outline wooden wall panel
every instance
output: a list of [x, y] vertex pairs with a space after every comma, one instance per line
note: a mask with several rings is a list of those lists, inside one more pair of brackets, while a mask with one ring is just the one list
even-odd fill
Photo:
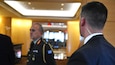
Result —
[[10, 36], [11, 36], [11, 17], [0, 17], [0, 33], [3, 34]]
[[31, 26], [32, 22], [31, 20], [25, 19], [16, 18], [12, 18], [12, 26], [11, 31], [12, 29], [11, 35], [13, 43], [16, 44], [22, 43], [23, 44], [22, 47], [22, 55], [26, 55], [28, 51], [30, 43], [30, 31], [29, 30]]
[[67, 50], [67, 56], [70, 57], [74, 51], [78, 49], [80, 44], [80, 39], [79, 26], [79, 22], [77, 21], [68, 21], [67, 25], [68, 27], [67, 26], [68, 34], [67, 47], [66, 46]]
[[107, 21], [107, 22], [104, 29], [104, 35], [109, 42], [113, 45], [115, 46], [115, 21]]

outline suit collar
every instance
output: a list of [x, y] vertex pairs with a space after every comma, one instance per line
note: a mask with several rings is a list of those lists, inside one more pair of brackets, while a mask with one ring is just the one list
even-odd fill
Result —
[[94, 36], [98, 35], [102, 35], [104, 33], [94, 33], [90, 35], [85, 38], [84, 43], [85, 44]]

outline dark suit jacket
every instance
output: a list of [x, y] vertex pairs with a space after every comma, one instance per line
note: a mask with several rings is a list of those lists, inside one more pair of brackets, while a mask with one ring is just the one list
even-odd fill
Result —
[[70, 57], [67, 65], [115, 65], [115, 48], [110, 44], [106, 41], [103, 35], [98, 35], [93, 37], [88, 41], [88, 42], [76, 51], [75, 50], [75, 54], [74, 52], [71, 57]]
[[9, 37], [5, 35], [0, 34], [0, 65], [14, 65], [15, 61], [15, 56], [12, 42], [11, 41], [10, 37]]

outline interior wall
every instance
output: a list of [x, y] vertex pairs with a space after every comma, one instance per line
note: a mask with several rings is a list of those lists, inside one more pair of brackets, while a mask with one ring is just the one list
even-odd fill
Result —
[[104, 29], [104, 35], [105, 37], [108, 41], [109, 42], [113, 45], [115, 46], [115, 30], [114, 25], [115, 27], [115, 21], [107, 21], [105, 26]]
[[11, 17], [0, 17], [0, 33], [3, 34], [10, 36], [11, 36]]
[[74, 51], [75, 53], [75, 49], [76, 51], [79, 47], [80, 43], [80, 39], [79, 26], [79, 22], [77, 21], [68, 21], [67, 24], [68, 38], [67, 43], [67, 48], [66, 46], [67, 50], [66, 54], [67, 52], [67, 57], [70, 57], [71, 56]]
[[30, 43], [30, 30], [29, 32], [32, 22], [32, 20], [27, 19], [13, 18], [12, 19], [11, 30], [12, 30], [11, 34], [12, 40], [14, 44], [22, 44], [22, 55], [26, 55], [28, 51]]

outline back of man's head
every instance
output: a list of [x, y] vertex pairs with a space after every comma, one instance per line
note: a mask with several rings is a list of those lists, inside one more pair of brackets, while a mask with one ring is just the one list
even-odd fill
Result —
[[83, 6], [82, 9], [81, 13], [81, 17], [84, 17], [85, 18], [87, 23], [93, 28], [99, 29], [103, 29], [104, 25], [106, 21], [108, 12], [107, 9], [104, 4], [96, 1], [92, 1], [94, 2], [90, 2]]

